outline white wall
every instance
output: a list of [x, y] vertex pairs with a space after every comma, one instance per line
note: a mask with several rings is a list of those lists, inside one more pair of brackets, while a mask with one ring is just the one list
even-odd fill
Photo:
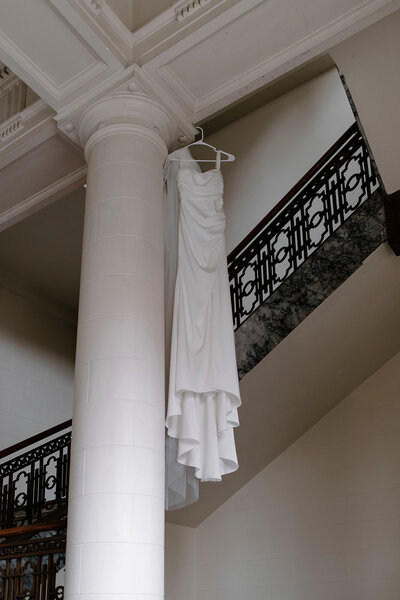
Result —
[[166, 524], [165, 533], [165, 600], [195, 600], [196, 596], [196, 575], [195, 571], [196, 565], [195, 529], [171, 524]]
[[376, 600], [399, 600], [400, 594], [400, 358], [399, 353], [387, 363], [196, 529], [198, 600]]
[[399, 114], [400, 86], [399, 61], [400, 56], [400, 10], [347, 40], [329, 51], [339, 69], [344, 75], [378, 167], [388, 194], [400, 190], [400, 118]]
[[0, 449], [4, 448], [68, 419], [72, 418], [74, 357], [75, 347], [75, 328], [70, 324], [54, 316], [39, 305], [0, 287]]
[[226, 241], [228, 254], [244, 238], [316, 162], [355, 120], [336, 69], [332, 69], [260, 108], [213, 134], [207, 140], [218, 147], [234, 154], [236, 158], [235, 163], [227, 163], [222, 167], [225, 184], [224, 200], [227, 219]]

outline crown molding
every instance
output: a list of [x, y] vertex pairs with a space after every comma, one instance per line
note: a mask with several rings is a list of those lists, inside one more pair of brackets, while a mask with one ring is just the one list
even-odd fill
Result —
[[52, 184], [46, 187], [14, 206], [0, 213], [0, 231], [6, 229], [21, 220], [29, 216], [38, 210], [43, 208], [54, 201], [83, 186], [86, 181], [87, 168], [85, 166], [76, 170]]
[[[192, 108], [193, 123], [198, 123], [212, 116], [273, 82], [290, 71], [322, 55], [335, 45], [366, 27], [389, 15], [400, 8], [400, 0], [365, 0], [361, 6], [356, 7], [291, 45], [260, 63], [253, 66], [219, 87], [213, 89], [199, 98], [195, 98], [186, 82], [179, 78], [173, 70], [173, 61], [195, 45], [217, 31], [222, 31], [227, 23], [240, 18], [243, 14], [244, 2], [239, 2], [215, 19], [204, 29], [207, 31], [198, 30], [191, 36], [186, 37], [172, 47], [147, 63], [144, 68], [161, 87], [181, 98]], [[261, 0], [248, 0], [247, 11], [259, 5]]]
[[191, 16], [195, 11], [200, 10], [204, 6], [210, 2], [210, 0], [184, 0], [174, 5], [175, 10], [176, 20], [179, 22]]
[[39, 99], [29, 106], [0, 125], [0, 131], [10, 129], [12, 130], [9, 135], [0, 136], [0, 170], [27, 152], [47, 139], [58, 133], [57, 127], [53, 117], [55, 113], [46, 103]]
[[95, 33], [98, 38], [102, 39], [116, 57], [126, 66], [134, 62], [144, 63], [149, 54], [153, 54], [160, 45], [164, 47], [171, 44], [192, 28], [196, 27], [200, 18], [203, 23], [214, 17], [216, 8], [225, 9], [241, 1], [239, 0], [180, 0], [165, 10], [145, 25], [134, 31], [130, 31], [104, 0], [50, 0], [66, 16], [65, 7], [62, 11], [62, 6], [68, 3], [84, 20]]

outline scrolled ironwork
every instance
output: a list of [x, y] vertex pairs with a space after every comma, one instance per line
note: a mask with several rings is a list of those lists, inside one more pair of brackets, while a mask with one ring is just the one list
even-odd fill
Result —
[[58, 579], [61, 571], [65, 565], [65, 550], [66, 540], [65, 535], [58, 534], [50, 537], [39, 538], [25, 542], [15, 543], [0, 547], [0, 596], [2, 600], [63, 600], [64, 594], [63, 581]]
[[67, 506], [70, 456], [71, 433], [68, 432], [58, 437], [50, 440], [0, 465], [0, 529], [11, 528], [33, 523], [41, 519], [47, 512]]
[[339, 228], [353, 212], [379, 188], [379, 181], [366, 145], [356, 123], [355, 123], [278, 205], [244, 241], [228, 258], [228, 268], [234, 328], [237, 329], [296, 269]]

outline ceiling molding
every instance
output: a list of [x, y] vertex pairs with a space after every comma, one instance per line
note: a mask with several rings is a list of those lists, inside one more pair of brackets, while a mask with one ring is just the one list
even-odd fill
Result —
[[61, 131], [75, 143], [80, 146], [78, 130], [81, 117], [88, 108], [99, 100], [113, 93], [125, 91], [134, 91], [138, 88], [161, 106], [172, 118], [176, 127], [175, 138], [175, 146], [179, 139], [189, 140], [193, 138], [196, 132], [188, 114], [188, 110], [179, 99], [172, 98], [137, 65], [132, 65], [122, 72], [115, 75], [112, 81], [107, 80], [106, 84], [93, 89], [77, 101], [72, 103], [57, 114], [55, 118]]
[[[88, 27], [88, 18], [92, 25], [99, 22], [99, 18], [110, 13], [114, 14], [103, 0], [47, 0], [61, 16], [79, 38], [81, 43], [91, 50], [95, 56], [103, 62], [105, 67], [113, 71], [120, 70], [125, 64], [125, 60], [121, 60], [121, 56], [115, 56], [108, 46], [105, 42], [105, 35], [99, 35], [102, 27], [95, 32], [92, 28]], [[100, 22], [101, 26], [105, 24]]]
[[7, 89], [15, 83], [20, 80], [5, 64], [0, 62], [0, 95], [6, 89]]
[[[200, 28], [209, 27], [213, 28], [215, 18], [222, 14], [226, 15], [231, 8], [242, 3], [243, 5], [243, 0], [206, 0], [206, 2], [185, 14], [184, 18], [178, 20], [176, 11], [177, 7], [184, 7], [195, 2], [180, 2], [166, 10], [147, 24], [131, 34], [131, 58], [140, 65], [145, 65], [148, 61], [166, 51], [177, 43], [191, 35], [196, 35]], [[251, 8], [253, 4], [259, 4], [265, 0], [246, 0], [247, 10]]]
[[182, 57], [192, 48], [197, 47], [200, 53], [199, 43], [205, 43], [210, 36], [221, 32], [221, 39], [230, 22], [239, 22], [241, 17], [260, 4], [260, 0], [253, 0], [246, 3], [247, 10], [243, 11], [244, 3], [240, 2], [222, 15], [176, 44], [147, 63], [143, 67], [161, 87], [169, 91], [174, 90], [176, 95], [184, 99], [185, 103], [190, 106], [194, 112], [193, 119], [196, 123], [208, 118], [294, 69], [320, 56], [336, 44], [400, 8], [400, 0], [366, 0], [363, 4], [332, 20], [310, 34], [305, 36], [283, 50], [271, 56], [266, 60], [253, 65], [222, 85], [197, 98], [192, 91], [188, 80], [178, 76], [174, 69], [174, 60]]
[[177, 3], [174, 7], [175, 11], [176, 19], [179, 22], [191, 16], [195, 11], [199, 10], [211, 1], [209, 0], [184, 0]]
[[6, 137], [0, 141], [0, 170], [30, 150], [52, 136], [58, 134], [58, 130], [53, 117], [55, 113], [43, 100], [38, 100], [20, 112], [1, 124], [1, 128], [7, 128], [15, 121], [19, 121], [20, 125], [12, 135]]
[[85, 166], [76, 170], [43, 189], [14, 206], [0, 213], [0, 231], [4, 230], [49, 204], [84, 185], [86, 178], [87, 167]]
[[0, 125], [0, 142], [5, 142], [9, 138], [13, 136], [19, 132], [24, 126], [24, 122], [20, 113], [11, 117]]

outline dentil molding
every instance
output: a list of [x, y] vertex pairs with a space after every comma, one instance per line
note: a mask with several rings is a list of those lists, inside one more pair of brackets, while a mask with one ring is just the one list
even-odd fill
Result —
[[185, 0], [182, 2], [178, 3], [175, 7], [176, 21], [180, 22], [188, 17], [193, 13], [209, 3], [211, 0], [195, 0], [189, 1]]
[[24, 123], [23, 119], [19, 113], [17, 116], [7, 120], [7, 121], [0, 126], [0, 141], [3, 142], [7, 140], [8, 138], [13, 136], [20, 130], [24, 127]]

